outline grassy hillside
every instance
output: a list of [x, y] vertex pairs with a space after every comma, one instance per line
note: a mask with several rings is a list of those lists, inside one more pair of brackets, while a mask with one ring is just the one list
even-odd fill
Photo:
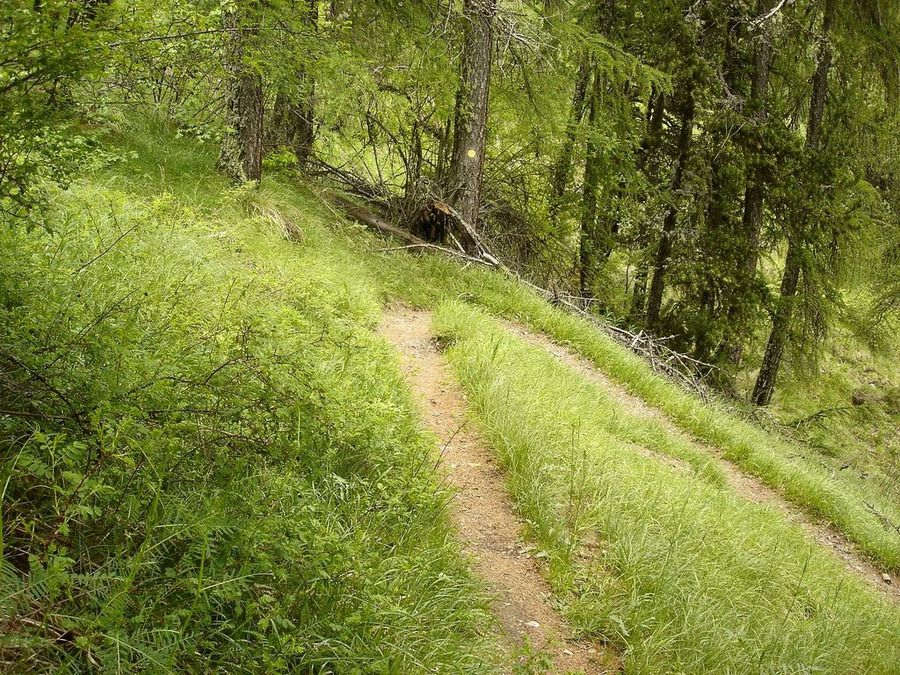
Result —
[[469, 268], [462, 271], [456, 264], [436, 258], [412, 260], [407, 256], [395, 256], [378, 264], [377, 272], [388, 290], [413, 302], [433, 306], [445, 297], [462, 298], [504, 318], [517, 320], [576, 349], [627, 390], [666, 414], [679, 426], [700, 440], [722, 449], [725, 457], [783, 493], [786, 497], [815, 516], [831, 522], [884, 567], [900, 571], [900, 533], [891, 524], [900, 523], [900, 502], [894, 493], [883, 488], [884, 480], [871, 480], [854, 472], [841, 471], [841, 459], [818, 453], [806, 446], [794, 444], [780, 435], [766, 432], [720, 402], [705, 403], [654, 373], [649, 365], [588, 323], [550, 305], [523, 286], [485, 269]]
[[[890, 672], [900, 657], [896, 637], [900, 632], [900, 617], [891, 603], [878, 596], [774, 509], [749, 502], [704, 480], [647, 457], [636, 447], [626, 412], [612, 404], [603, 392], [539, 348], [510, 337], [502, 327], [482, 313], [454, 302], [439, 309], [437, 330], [451, 342], [449, 356], [471, 398], [477, 418], [493, 442], [509, 475], [509, 485], [538, 541], [553, 559], [554, 579], [563, 595], [569, 597], [572, 622], [585, 633], [602, 634], [620, 645], [628, 672], [799, 672], [812, 667], [829, 672]], [[585, 545], [595, 550], [592, 557], [583, 557]]]
[[[493, 651], [481, 636], [490, 628], [481, 595], [462, 563], [445, 514], [447, 496], [432, 476], [434, 442], [421, 434], [392, 352], [371, 333], [380, 311], [378, 286], [342, 244], [343, 235], [324, 227], [330, 216], [312, 196], [270, 184], [259, 192], [231, 190], [210, 171], [214, 157], [190, 142], [140, 131], [108, 149], [119, 161], [96, 171], [52, 199], [52, 232], [0, 227], [0, 400], [3, 574], [0, 578], [0, 670], [170, 671], [349, 672], [476, 671], [490, 667]], [[284, 217], [295, 241], [283, 238]]]
[[812, 374], [793, 369], [783, 379], [771, 410], [776, 419], [788, 428], [789, 432], [804, 441], [819, 455], [838, 465], [840, 470], [855, 473], [866, 481], [873, 482], [896, 501], [900, 500], [900, 378], [896, 357], [900, 350], [900, 335], [887, 335], [873, 348], [855, 326], [844, 323], [828, 338], [818, 371]]
[[[773, 487], [812, 517], [833, 524], [883, 569], [900, 570], [900, 536], [883, 521], [900, 522], [900, 501], [878, 481], [841, 469], [841, 453], [820, 453], [754, 426], [720, 404], [706, 405], [666, 380], [588, 323], [554, 308], [519, 284], [491, 270], [397, 250], [333, 212], [317, 187], [272, 169], [260, 188], [231, 188], [213, 172], [215, 149], [150, 126], [101, 133], [101, 150], [76, 185], [51, 197], [50, 229], [0, 228], [0, 483], [3, 487], [0, 665], [21, 670], [344, 672], [473, 672], [503, 669], [481, 584], [470, 575], [447, 517], [448, 495], [434, 474], [435, 442], [422, 432], [394, 353], [374, 332], [384, 303], [395, 300], [438, 310], [438, 329], [454, 343], [448, 352], [478, 420], [507, 470], [510, 492], [550, 563], [546, 569], [575, 628], [618, 647], [629, 672], [769, 671], [890, 672], [897, 661], [898, 606], [874, 593], [776, 511], [746, 503], [728, 490], [717, 462], [655, 423], [628, 414], [598, 388], [506, 333], [495, 317], [517, 320], [575, 349], [694, 438], [718, 447], [734, 464]], [[685, 461], [691, 471], [677, 472], [637, 451], [644, 448]]]

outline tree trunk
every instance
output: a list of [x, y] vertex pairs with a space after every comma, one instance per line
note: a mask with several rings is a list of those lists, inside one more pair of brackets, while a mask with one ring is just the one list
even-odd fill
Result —
[[[315, 137], [315, 111], [314, 107], [316, 83], [313, 77], [305, 68], [301, 67], [297, 75], [300, 87], [300, 92], [292, 111], [294, 123], [293, 150], [299, 166], [305, 168], [312, 150]], [[306, 15], [306, 20], [312, 31], [316, 31], [318, 27], [319, 13], [319, 0], [307, 0], [308, 4]]]
[[632, 296], [629, 314], [629, 320], [635, 324], [639, 324], [644, 317], [644, 308], [646, 300], [647, 288], [649, 273], [649, 269], [646, 262], [640, 261], [636, 269], [632, 291]]
[[[761, 366], [751, 398], [756, 405], [768, 405], [771, 400], [785, 348], [787, 344], [801, 269], [801, 258], [795, 241], [789, 237], [788, 249], [783, 274], [778, 305], [773, 316], [772, 327]], [[828, 90], [828, 78], [833, 56], [829, 36], [834, 16], [835, 0], [826, 0], [816, 69], [813, 77], [806, 140], [806, 153], [815, 154], [820, 150], [822, 124]]]
[[[741, 239], [738, 260], [738, 283], [745, 293], [750, 289], [756, 274], [759, 255], [759, 242], [763, 219], [763, 210], [766, 191], [767, 174], [763, 162], [762, 151], [761, 130], [767, 119], [766, 95], [772, 58], [772, 50], [767, 37], [760, 35], [757, 40], [753, 53], [753, 64], [750, 95], [747, 110], [752, 119], [753, 128], [749, 132], [750, 138], [745, 142], [746, 170], [741, 231]], [[723, 343], [722, 352], [732, 363], [740, 363], [743, 347], [733, 338]], [[744, 323], [741, 319], [741, 310], [736, 296], [729, 300], [727, 314], [730, 325], [738, 328]], [[757, 15], [761, 15], [770, 7], [770, 0], [761, 0], [757, 5]]]
[[[711, 160], [710, 199], [707, 210], [707, 225], [715, 241], [726, 225], [727, 215], [728, 195], [726, 191], [727, 179], [725, 175], [730, 159], [725, 151], [730, 131], [715, 129], [713, 138], [715, 145], [720, 147]], [[736, 43], [739, 37], [741, 23], [738, 19], [739, 9], [729, 4], [724, 40], [724, 50], [722, 66], [722, 77], [724, 88], [721, 104], [727, 109], [739, 108], [737, 91], [739, 67]]]
[[[638, 155], [637, 166], [647, 177], [650, 184], [655, 184], [658, 180], [655, 159], [656, 152], [660, 144], [665, 113], [665, 93], [660, 90], [655, 90], [651, 95], [648, 105], [647, 131], [641, 145]], [[649, 263], [642, 257], [635, 275], [629, 316], [632, 323], [638, 323], [643, 320], [649, 274]], [[646, 246], [647, 233], [645, 223], [640, 223], [639, 240], [641, 246]]]
[[581, 225], [579, 239], [579, 289], [582, 297], [592, 297], [591, 285], [597, 261], [598, 235], [596, 230], [597, 216], [597, 193], [600, 177], [600, 150], [594, 132], [601, 99], [602, 79], [598, 73], [594, 73], [594, 83], [590, 101], [589, 126], [586, 146], [582, 201]]
[[[276, 146], [288, 146], [293, 150], [300, 168], [305, 168], [311, 154], [315, 136], [315, 113], [314, 109], [315, 81], [305, 67], [301, 66], [296, 70], [297, 88], [297, 95], [292, 95], [281, 89], [276, 95], [272, 118], [272, 127], [270, 133], [270, 144]], [[319, 15], [318, 0], [305, 0], [307, 5], [304, 20], [313, 32], [317, 29]]]
[[263, 97], [261, 77], [244, 63], [244, 48], [245, 34], [253, 33], [242, 29], [241, 19], [236, 11], [229, 11], [224, 16], [224, 27], [227, 33], [224, 63], [227, 80], [226, 128], [217, 167], [235, 182], [259, 181], [261, 175], [261, 168], [263, 149]]
[[284, 89], [279, 89], [276, 94], [271, 119], [266, 126], [266, 137], [269, 148], [276, 148], [292, 144], [292, 131], [291, 110], [292, 106], [290, 94]]
[[666, 214], [654, 261], [653, 275], [648, 295], [646, 316], [648, 325], [654, 328], [659, 322], [660, 313], [665, 281], [665, 276], [672, 250], [672, 240], [674, 235], [678, 212], [677, 206], [678, 194], [682, 186], [691, 146], [695, 108], [692, 86], [688, 85], [681, 112], [681, 125], [679, 134], [677, 162], [671, 186], [672, 202]]
[[[733, 124], [730, 120], [742, 111], [743, 103], [739, 93], [740, 83], [739, 45], [742, 23], [739, 7], [730, 2], [726, 7], [728, 17], [725, 26], [723, 55], [721, 68], [723, 88], [719, 102], [726, 122], [716, 121], [708, 132], [713, 151], [709, 161], [710, 177], [705, 226], [700, 244], [699, 256], [706, 260], [699, 261], [700, 276], [698, 282], [699, 296], [696, 311], [702, 318], [693, 332], [693, 357], [705, 362], [710, 360], [719, 321], [727, 315], [719, 312], [726, 303], [741, 301], [744, 287], [723, 277], [721, 269], [732, 269], [739, 259], [739, 231], [734, 207], [741, 189], [728, 170], [736, 160], [733, 144], [731, 140]], [[728, 333], [729, 323], [725, 322], [724, 333]]]
[[665, 93], [661, 90], [654, 90], [648, 103], [648, 111], [647, 132], [642, 141], [637, 161], [638, 169], [645, 173], [651, 181], [655, 183], [656, 171], [651, 168], [651, 160], [660, 143], [665, 112]]
[[311, 76], [306, 76], [308, 91], [302, 95], [293, 108], [292, 113], [294, 121], [294, 131], [292, 147], [299, 166], [305, 168], [312, 152], [315, 136], [314, 90], [315, 84]]
[[773, 323], [760, 370], [756, 380], [752, 396], [753, 402], [758, 405], [766, 405], [770, 402], [781, 361], [787, 343], [794, 302], [800, 275], [800, 263], [795, 244], [789, 243], [781, 285], [779, 303], [773, 318]]
[[557, 225], [566, 190], [573, 173], [573, 157], [577, 128], [584, 116], [586, 95], [591, 71], [590, 57], [586, 52], [583, 56], [578, 69], [566, 133], [565, 141], [553, 169], [549, 201], [549, 219], [552, 225]]
[[454, 146], [449, 176], [448, 192], [453, 205], [462, 218], [473, 227], [477, 226], [481, 197], [493, 46], [493, 24], [498, 0], [465, 0], [464, 7], [465, 32], [459, 89], [457, 93], [454, 126]]
[[[745, 253], [744, 282], [749, 283], [755, 276], [759, 253], [759, 240], [762, 224], [766, 182], [766, 172], [760, 157], [761, 143], [759, 131], [767, 119], [766, 92], [768, 88], [769, 74], [772, 61], [772, 49], [766, 37], [760, 36], [754, 49], [750, 98], [748, 104], [749, 113], [753, 116], [756, 128], [753, 139], [755, 147], [749, 153], [742, 221], [742, 229], [746, 245]], [[769, 7], [771, 0], [762, 0], [758, 3], [757, 12], [761, 16]]]

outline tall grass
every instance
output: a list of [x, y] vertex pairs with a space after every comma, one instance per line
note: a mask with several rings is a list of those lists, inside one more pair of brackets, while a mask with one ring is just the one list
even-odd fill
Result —
[[435, 256], [393, 255], [370, 261], [374, 273], [389, 292], [417, 305], [434, 307], [446, 298], [461, 298], [505, 318], [520, 322], [578, 351], [629, 392], [666, 414], [674, 423], [697, 438], [722, 450], [725, 457], [778, 491], [802, 509], [833, 524], [876, 563], [893, 572], [900, 571], [900, 533], [895, 529], [900, 520], [900, 505], [877, 483], [845, 473], [809, 448], [788, 441], [740, 418], [717, 401], [705, 402], [654, 372], [644, 360], [623, 347], [589, 322], [552, 306], [526, 287], [494, 271], [477, 267], [462, 268], [455, 263]]
[[900, 656], [900, 615], [896, 607], [873, 591], [775, 510], [757, 505], [643, 454], [610, 430], [602, 419], [607, 412], [595, 388], [542, 350], [513, 337], [482, 312], [456, 302], [443, 303], [435, 317], [436, 329], [450, 346], [447, 353], [467, 393], [477, 418], [505, 466], [516, 504], [550, 558], [557, 589], [566, 599], [569, 617], [581, 631], [613, 641], [624, 650], [627, 672], [894, 672]]
[[[380, 295], [372, 277], [325, 225], [327, 214], [310, 195], [270, 181], [258, 192], [228, 189], [211, 171], [215, 157], [190, 143], [137, 127], [117, 150], [120, 160], [54, 197], [51, 232], [0, 225], [0, 505], [2, 512], [0, 595], [0, 670], [136, 672], [355, 672], [484, 671], [493, 666], [486, 604], [460, 557], [444, 508], [448, 497], [431, 472], [434, 442], [419, 432], [416, 415], [391, 350], [370, 331], [380, 314]], [[273, 208], [296, 223], [302, 243], [287, 242], [268, 214]]]
[[900, 534], [889, 523], [900, 523], [900, 508], [874, 484], [866, 483], [806, 456], [810, 452], [791, 444], [737, 417], [718, 404], [704, 402], [653, 372], [649, 365], [584, 320], [554, 309], [528, 292], [521, 291], [510, 294], [487, 293], [480, 298], [484, 305], [502, 315], [520, 319], [533, 328], [547, 333], [560, 342], [568, 344], [592, 361], [608, 375], [632, 393], [667, 414], [675, 423], [704, 441], [721, 449], [725, 457], [780, 491], [795, 504], [831, 522], [877, 562], [894, 572], [900, 570]]

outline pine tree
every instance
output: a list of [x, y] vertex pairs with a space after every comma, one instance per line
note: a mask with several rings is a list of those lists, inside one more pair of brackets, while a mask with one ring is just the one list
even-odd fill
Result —
[[464, 36], [460, 70], [460, 79], [454, 118], [454, 143], [447, 187], [453, 205], [466, 222], [476, 228], [480, 208], [485, 154], [491, 74], [493, 55], [493, 26], [497, 8], [497, 0], [464, 0]]
[[[788, 239], [788, 246], [781, 283], [779, 300], [772, 319], [772, 327], [761, 366], [753, 389], [752, 400], [756, 405], [768, 405], [771, 400], [781, 363], [788, 341], [802, 265], [802, 244], [796, 234]], [[806, 133], [806, 152], [813, 156], [820, 151], [823, 120], [828, 89], [828, 78], [832, 65], [833, 53], [830, 37], [835, 15], [835, 0], [826, 0], [824, 8], [815, 72], [813, 76]], [[811, 226], [807, 223], [801, 223], [801, 232]]]

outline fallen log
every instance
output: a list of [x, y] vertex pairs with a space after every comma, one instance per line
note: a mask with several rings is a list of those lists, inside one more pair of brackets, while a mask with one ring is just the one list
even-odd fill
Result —
[[[488, 261], [492, 264], [499, 265], [496, 257], [492, 255], [475, 230], [449, 203], [433, 196], [425, 198], [407, 223], [409, 231], [422, 242], [443, 246], [450, 240], [466, 255]], [[389, 212], [402, 213], [403, 209], [392, 209], [397, 205], [384, 185], [374, 185], [349, 171], [329, 164], [316, 158], [314, 174], [327, 176], [341, 185], [350, 193], [365, 199], [370, 205]], [[353, 217], [366, 222], [371, 226], [399, 237], [405, 237], [404, 230], [371, 213], [365, 214], [358, 212], [359, 206], [342, 198], [341, 207], [358, 211]], [[372, 217], [379, 218], [380, 223], [370, 222]]]
[[427, 242], [414, 234], [389, 222], [370, 209], [359, 205], [349, 199], [338, 194], [331, 194], [328, 198], [347, 215], [358, 222], [385, 233], [399, 238], [412, 244], [423, 244]]
[[573, 300], [585, 300], [559, 294], [534, 284], [503, 264], [489, 252], [475, 232], [449, 205], [441, 202], [440, 211], [459, 227], [463, 237], [472, 237], [467, 240], [476, 252], [471, 254], [453, 235], [452, 230], [445, 233], [458, 244], [456, 249], [429, 241], [406, 229], [396, 226], [369, 208], [360, 205], [339, 194], [331, 194], [331, 200], [351, 218], [369, 227], [407, 242], [404, 246], [389, 248], [382, 250], [421, 249], [431, 249], [466, 261], [493, 267], [529, 287], [549, 301], [589, 321], [631, 351], [643, 357], [653, 369], [708, 401], [712, 394], [704, 382], [705, 376], [716, 367], [672, 350], [664, 344], [665, 338], [654, 337], [642, 331], [636, 334], [604, 322]]
[[350, 218], [382, 233], [393, 236], [407, 243], [405, 245], [394, 249], [412, 249], [417, 248], [434, 250], [469, 261], [490, 266], [499, 266], [494, 256], [476, 256], [470, 255], [463, 250], [457, 250], [431, 242], [425, 240], [405, 229], [396, 226], [366, 207], [357, 204], [341, 195], [334, 194], [329, 197]]

